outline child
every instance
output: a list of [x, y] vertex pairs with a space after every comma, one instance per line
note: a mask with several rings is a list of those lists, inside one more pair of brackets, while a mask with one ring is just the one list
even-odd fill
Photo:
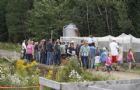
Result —
[[100, 56], [101, 64], [104, 68], [106, 61], [108, 53], [105, 47], [101, 50], [103, 50]]
[[100, 56], [95, 56], [95, 70], [98, 71], [99, 69], [100, 60]]
[[112, 69], [112, 63], [109, 53], [108, 56], [106, 60], [106, 63], [105, 64], [108, 72], [109, 74]]
[[122, 48], [120, 48], [118, 49], [119, 53], [117, 60], [118, 63], [117, 70], [121, 70], [120, 69], [123, 63], [123, 53]]
[[135, 62], [134, 55], [131, 48], [130, 48], [128, 52], [127, 57], [128, 67], [130, 71], [132, 66], [132, 61]]

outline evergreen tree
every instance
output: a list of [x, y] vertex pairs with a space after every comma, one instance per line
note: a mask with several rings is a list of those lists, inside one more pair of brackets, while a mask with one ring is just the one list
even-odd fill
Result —
[[128, 10], [128, 15], [131, 20], [132, 20], [132, 24], [134, 25], [134, 29], [135, 30], [131, 31], [131, 35], [132, 34], [136, 36], [139, 37], [140, 31], [140, 1], [138, 0], [127, 0]]
[[83, 36], [87, 36], [90, 34], [92, 34], [96, 36], [104, 36], [109, 34], [112, 35], [116, 36], [122, 33], [132, 34], [135, 36], [139, 37], [140, 32], [139, 27], [140, 29], [140, 1], [138, 0], [0, 0], [0, 41], [4, 41], [10, 39], [8, 40], [16, 42], [28, 38], [34, 38], [36, 39], [49, 38], [51, 37], [51, 33], [53, 30], [53, 37], [58, 38], [62, 36], [63, 26], [70, 24], [68, 23], [72, 23], [76, 24], [80, 31], [82, 37]]
[[6, 20], [5, 16], [6, 12], [5, 9], [7, 2], [6, 0], [0, 0], [0, 41], [7, 41], [8, 37], [8, 33], [6, 24]]
[[21, 41], [23, 39], [27, 38], [26, 34], [27, 35], [26, 31], [27, 33], [27, 23], [26, 25], [27, 21], [28, 12], [27, 14], [27, 12], [30, 8], [30, 4], [28, 0], [8, 0], [8, 3], [6, 9], [6, 13], [7, 11], [6, 16], [6, 22], [9, 34], [9, 40], [11, 41], [18, 42], [16, 41]]

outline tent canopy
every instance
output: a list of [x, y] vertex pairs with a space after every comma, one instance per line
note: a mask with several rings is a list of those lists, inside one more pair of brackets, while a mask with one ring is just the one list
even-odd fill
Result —
[[[98, 46], [100, 48], [105, 47], [109, 48], [109, 43], [113, 40], [111, 39], [115, 39], [118, 44], [119, 42], [119, 45], [123, 47], [123, 51], [128, 51], [129, 48], [131, 48], [134, 50], [132, 51], [139, 52], [140, 52], [140, 38], [137, 38], [130, 34], [128, 35], [124, 33], [122, 33], [122, 34], [116, 37], [109, 35], [102, 37], [94, 37], [95, 39], [96, 46]], [[63, 42], [68, 42], [73, 41], [77, 44], [80, 44], [80, 41], [83, 40], [87, 40], [91, 37], [60, 37], [60, 40]]]

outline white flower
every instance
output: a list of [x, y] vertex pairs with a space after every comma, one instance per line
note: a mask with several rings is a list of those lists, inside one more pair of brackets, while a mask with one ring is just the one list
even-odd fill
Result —
[[83, 80], [82, 79], [82, 78], [77, 71], [73, 70], [72, 70], [69, 75], [69, 78], [71, 78], [77, 81]]

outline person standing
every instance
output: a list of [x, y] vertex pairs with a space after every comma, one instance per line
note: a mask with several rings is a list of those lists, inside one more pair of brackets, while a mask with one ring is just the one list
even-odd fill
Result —
[[56, 65], [60, 65], [60, 60], [61, 56], [60, 49], [60, 43], [58, 42], [56, 42], [54, 46], [54, 64]]
[[108, 54], [107, 49], [104, 47], [103, 46], [102, 52], [100, 56], [100, 59], [102, 66], [105, 66], [106, 61]]
[[134, 52], [133, 54], [132, 49], [129, 49], [127, 56], [127, 61], [129, 65], [128, 64], [129, 70], [131, 70], [132, 64], [132, 62], [135, 62], [134, 56]]
[[119, 54], [118, 50], [119, 48], [118, 44], [114, 38], [111, 43], [109, 45], [112, 58], [112, 63], [116, 63], [115, 64], [117, 63], [117, 58]]
[[109, 45], [111, 54], [112, 64], [114, 69], [117, 70], [118, 57], [119, 53], [118, 50], [119, 52], [118, 48], [119, 50], [119, 46], [115, 39], [113, 39], [111, 43]]
[[96, 50], [95, 43], [91, 43], [90, 50], [89, 65], [89, 66], [91, 69], [94, 68], [95, 63], [94, 65], [95, 61]]
[[22, 58], [25, 59], [26, 57], [26, 43], [25, 39], [22, 43]]
[[51, 40], [50, 39], [46, 46], [47, 52], [47, 59], [46, 64], [49, 65], [53, 64], [53, 53], [54, 49], [53, 51], [53, 45]]
[[96, 41], [94, 36], [93, 35], [89, 35], [88, 40], [88, 44], [91, 45], [92, 43], [96, 43], [94, 42]]
[[34, 54], [35, 58], [33, 58], [37, 61], [39, 61], [38, 48], [38, 42], [35, 42], [34, 49]]
[[33, 58], [34, 47], [32, 41], [28, 40], [28, 44], [26, 50], [26, 59], [29, 61], [27, 62], [31, 62]]
[[123, 64], [123, 48], [121, 47], [119, 47], [118, 53], [119, 51], [118, 60], [118, 70], [120, 70]]
[[89, 57], [90, 49], [88, 45], [88, 41], [84, 41], [84, 45], [81, 46], [80, 50], [80, 54], [83, 67], [84, 68], [86, 68], [87, 69], [89, 65], [87, 64], [89, 63], [88, 58]]
[[111, 59], [109, 54], [108, 54], [106, 59], [106, 63], [105, 64], [108, 72], [109, 74], [112, 69], [112, 64]]
[[69, 57], [77, 55], [76, 54], [76, 48], [74, 47], [74, 43], [70, 43], [70, 47], [67, 49], [67, 53]]
[[80, 49], [83, 44], [84, 44], [84, 40], [81, 40], [81, 44], [76, 46], [76, 52], [77, 56], [78, 64], [80, 67], [82, 66], [80, 54]]
[[40, 43], [38, 47], [38, 52], [39, 50], [38, 54], [40, 55], [39, 58], [40, 63], [45, 64], [45, 51], [46, 53], [45, 48], [45, 44], [46, 40], [44, 39], [43, 38], [40, 42]]

